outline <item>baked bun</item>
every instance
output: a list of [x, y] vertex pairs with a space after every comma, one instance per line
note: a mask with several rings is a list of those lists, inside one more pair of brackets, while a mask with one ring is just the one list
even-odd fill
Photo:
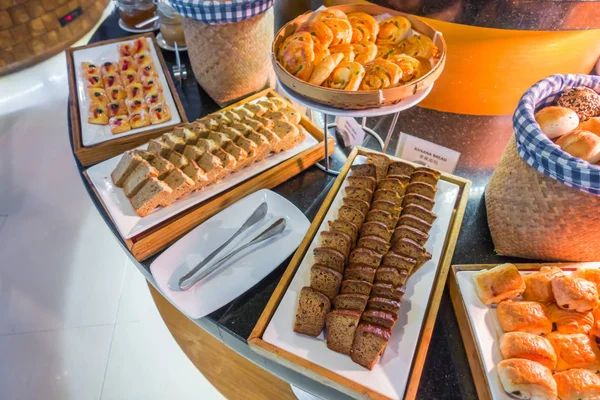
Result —
[[[600, 268], [588, 267], [577, 268], [573, 273], [572, 276], [586, 280], [595, 284], [597, 289], [600, 289], [600, 272]], [[600, 295], [600, 290], [599, 291], [599, 297]]]
[[573, 156], [593, 164], [600, 161], [600, 136], [588, 131], [580, 130], [575, 130], [559, 138], [556, 143], [559, 146], [566, 152]]
[[557, 399], [557, 386], [549, 369], [541, 364], [530, 360], [513, 358], [501, 361], [498, 365], [498, 374], [504, 390], [513, 396], [520, 399]]
[[488, 270], [484, 270], [475, 274], [473, 278], [475, 283], [477, 294], [484, 304], [488, 305], [500, 302], [503, 300], [514, 298], [522, 294], [526, 287], [522, 277], [514, 264], [502, 264]]
[[594, 317], [591, 312], [583, 313], [571, 310], [565, 310], [560, 308], [554, 304], [553, 304], [548, 307], [548, 311], [555, 331], [565, 334], [580, 333], [588, 334], [594, 324]]
[[338, 66], [344, 57], [343, 53], [336, 53], [325, 57], [314, 69], [312, 73], [308, 82], [309, 83], [317, 85], [321, 85], [330, 75], [334, 69]]
[[590, 88], [581, 86], [564, 90], [556, 104], [559, 106], [570, 108], [576, 112], [582, 122], [592, 117], [600, 115], [600, 95]]
[[555, 370], [557, 359], [554, 349], [549, 341], [541, 336], [536, 335], [524, 332], [509, 332], [503, 334], [500, 338], [500, 349], [504, 359], [517, 358], [525, 359], [537, 362], [545, 366], [551, 370]]
[[568, 276], [557, 276], [552, 281], [552, 288], [554, 296], [559, 307], [564, 309], [573, 310], [580, 312], [588, 312], [594, 310], [598, 307], [599, 301], [597, 288], [593, 283], [580, 278]]
[[572, 369], [567, 371], [561, 372], [554, 375], [554, 379], [557, 385], [558, 394], [561, 400], [599, 399], [600, 399], [600, 377], [593, 372], [585, 369]]
[[523, 299], [528, 301], [547, 302], [553, 302], [554, 298], [551, 282], [554, 278], [554, 277], [564, 275], [564, 273], [560, 268], [554, 267], [542, 267], [538, 272], [522, 275], [526, 286], [525, 290], [522, 294]]
[[568, 108], [556, 106], [550, 106], [542, 109], [535, 114], [535, 118], [541, 129], [550, 139], [554, 139], [563, 135], [577, 128], [579, 124], [579, 118], [576, 112]]
[[552, 324], [546, 307], [540, 303], [527, 301], [517, 301], [505, 300], [498, 304], [497, 309], [497, 316], [501, 327], [504, 332], [518, 331], [541, 335], [550, 333], [552, 330]]
[[595, 117], [591, 118], [586, 121], [579, 124], [578, 129], [588, 131], [600, 136], [600, 117]]
[[556, 371], [562, 371], [574, 368], [584, 368], [596, 370], [599, 365], [600, 360], [596, 343], [588, 336], [580, 333], [574, 334], [564, 334], [553, 332], [545, 337], [552, 344], [557, 358], [557, 362]]

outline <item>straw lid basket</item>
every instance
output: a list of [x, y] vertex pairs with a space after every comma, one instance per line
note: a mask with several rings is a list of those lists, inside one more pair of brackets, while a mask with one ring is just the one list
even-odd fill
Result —
[[522, 97], [513, 118], [515, 135], [508, 144], [499, 164], [486, 189], [486, 203], [489, 225], [497, 254], [545, 260], [596, 261], [600, 259], [600, 168], [569, 155], [548, 139], [534, 119], [535, 111], [554, 103], [563, 90], [577, 86], [586, 86], [600, 92], [600, 77], [584, 75], [553, 75], [535, 84]]
[[177, 0], [171, 0], [171, 4], [184, 18], [183, 24], [187, 47], [195, 77], [204, 90], [222, 107], [267, 87], [274, 87], [275, 78], [269, 58], [269, 53], [274, 31], [273, 0], [243, 0], [221, 1]]
[[442, 34], [426, 23], [414, 16], [372, 4], [348, 4], [327, 8], [340, 10], [346, 13], [361, 11], [375, 16], [385, 14], [389, 14], [393, 16], [403, 16], [411, 22], [413, 29], [423, 35], [430, 37], [441, 53], [431, 70], [421, 78], [409, 84], [397, 87], [379, 90], [362, 91], [347, 91], [328, 88], [307, 83], [290, 74], [276, 59], [277, 50], [285, 38], [293, 33], [300, 25], [311, 17], [312, 12], [306, 13], [291, 21], [279, 30], [275, 37], [271, 50], [271, 56], [275, 72], [281, 83], [292, 90], [314, 101], [334, 107], [346, 109], [358, 109], [375, 108], [395, 104], [408, 97], [412, 96], [428, 87], [435, 82], [444, 69], [447, 50], [446, 44]]

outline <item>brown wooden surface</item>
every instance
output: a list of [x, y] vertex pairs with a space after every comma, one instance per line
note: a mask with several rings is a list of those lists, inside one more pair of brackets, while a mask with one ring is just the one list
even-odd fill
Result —
[[156, 50], [159, 48], [153, 33], [145, 33], [137, 35], [98, 42], [89, 45], [70, 48], [66, 50], [69, 88], [69, 105], [71, 125], [71, 132], [74, 152], [83, 166], [88, 166], [118, 155], [126, 151], [139, 146], [160, 135], [165, 132], [170, 131], [180, 124], [174, 123], [168, 126], [148, 130], [127, 136], [116, 136], [110, 140], [90, 146], [83, 146], [81, 132], [81, 120], [75, 70], [80, 67], [74, 64], [73, 53], [78, 50], [131, 41], [141, 37], [145, 37], [153, 42], [155, 50], [166, 79], [168, 88], [172, 95], [177, 109], [172, 111], [178, 112], [183, 124], [188, 121], [182, 104], [161, 51]]
[[[312, 224], [285, 272], [249, 338], [250, 347], [260, 354], [298, 372], [356, 398], [384, 399], [388, 398], [338, 374], [298, 356], [266, 342], [262, 338], [264, 332], [289, 286], [307, 250], [312, 242], [349, 170], [356, 156], [376, 152], [360, 147], [356, 147], [349, 156], [347, 161], [323, 203]], [[446, 173], [442, 173], [441, 179], [457, 184], [461, 188], [459, 193], [440, 260], [436, 277], [434, 281], [419, 339], [411, 367], [411, 372], [405, 393], [405, 399], [415, 399], [427, 352], [454, 250], [462, 222], [471, 185], [470, 181]], [[400, 160], [399, 158], [388, 156], [393, 160]]]
[[[234, 351], [205, 331], [186, 317], [173, 306], [149, 284], [148, 285], [156, 305], [169, 330], [183, 351], [209, 382], [227, 398], [236, 400], [246, 399], [250, 400], [261, 399], [294, 400], [296, 399], [288, 383], [276, 377]], [[202, 399], [202, 393], [197, 393], [198, 399]]]

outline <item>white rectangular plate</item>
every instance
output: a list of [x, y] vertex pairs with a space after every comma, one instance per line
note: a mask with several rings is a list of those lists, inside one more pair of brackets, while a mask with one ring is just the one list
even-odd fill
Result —
[[[150, 269], [162, 293], [187, 316], [193, 319], [201, 318], [235, 299], [259, 282], [294, 252], [303, 239], [311, 224], [301, 211], [286, 199], [272, 191], [263, 189], [244, 198], [209, 219], [190, 232], [163, 253], [151, 264]], [[215, 261], [241, 245], [250, 241], [280, 217], [285, 217], [287, 223], [283, 234], [243, 251], [226, 263], [221, 270], [216, 272], [186, 291], [173, 290], [181, 277], [232, 236], [263, 201], [268, 203], [268, 215], [261, 221], [243, 233], [224, 249], [214, 260]]]
[[133, 129], [119, 134], [112, 134], [109, 125], [98, 125], [88, 123], [87, 117], [90, 101], [82, 74], [81, 65], [82, 62], [92, 62], [98, 65], [108, 61], [115, 62], [119, 61], [118, 45], [133, 40], [125, 40], [121, 42], [113, 43], [95, 47], [78, 50], [73, 51], [73, 59], [76, 81], [76, 85], [79, 107], [82, 142], [83, 146], [91, 146], [96, 144], [150, 130], [175, 125], [181, 123], [182, 121], [177, 108], [160, 61], [157, 55], [157, 51], [153, 41], [149, 38], [146, 38], [152, 58], [154, 64], [159, 75], [159, 80], [162, 87], [165, 101], [171, 112], [171, 120], [155, 125], [150, 125], [146, 127]]
[[[393, 330], [391, 339], [383, 355], [372, 371], [366, 369], [356, 364], [347, 356], [328, 349], [323, 334], [317, 338], [297, 334], [292, 330], [299, 293], [303, 286], [310, 286], [310, 268], [314, 263], [313, 248], [320, 246], [320, 235], [317, 233], [297, 271], [289, 287], [264, 333], [263, 340], [277, 347], [281, 348], [390, 398], [397, 399], [403, 398], [419, 336], [453, 212], [460, 189], [458, 185], [444, 181], [439, 181], [433, 211], [437, 216], [430, 233], [430, 237], [425, 247], [432, 255], [432, 259], [421, 267], [407, 282], [407, 288], [397, 322]], [[319, 229], [320, 232], [328, 229], [327, 222], [335, 219], [345, 193], [346, 180], [342, 185], [331, 205]], [[359, 155], [353, 164], [365, 163], [365, 158]]]
[[[292, 157], [319, 143], [313, 136], [307, 134], [305, 140], [292, 149], [275, 154], [273, 153], [263, 160], [239, 171], [229, 175], [222, 180], [199, 191], [194, 192], [166, 207], [158, 208], [146, 217], [138, 216], [122, 189], [114, 186], [110, 175], [121, 159], [121, 155], [112, 158], [95, 165], [86, 170], [87, 174], [102, 200], [115, 225], [124, 239], [128, 239], [152, 227], [185, 210], [216, 195]], [[139, 147], [146, 150], [147, 144]]]

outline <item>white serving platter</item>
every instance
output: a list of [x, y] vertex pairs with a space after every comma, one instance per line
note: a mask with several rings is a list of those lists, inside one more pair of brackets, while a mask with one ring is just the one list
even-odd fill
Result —
[[[267, 189], [262, 189], [240, 200], [204, 222], [179, 240], [162, 254], [151, 264], [150, 269], [160, 290], [179, 310], [192, 319], [201, 318], [235, 299], [259, 282], [277, 267], [294, 252], [303, 239], [311, 224], [301, 211], [285, 198]], [[248, 242], [273, 223], [278, 217], [286, 218], [286, 228], [282, 234], [241, 252], [230, 260], [219, 270], [186, 291], [174, 290], [180, 277], [189, 271], [222, 244], [228, 240], [264, 200], [268, 206], [268, 213], [265, 218], [243, 233], [230, 244], [216, 257], [215, 261], [240, 245]]]
[[[145, 217], [140, 217], [135, 211], [121, 188], [115, 187], [110, 176], [121, 158], [121, 155], [112, 158], [95, 165], [86, 170], [90, 180], [96, 189], [115, 225], [124, 239], [129, 239], [143, 232], [177, 214], [222, 192], [310, 148], [318, 143], [312, 135], [308, 134], [304, 140], [293, 148], [276, 154], [272, 153], [265, 159], [239, 171], [229, 175], [222, 180], [199, 191], [194, 192], [166, 207], [160, 207]], [[140, 147], [142, 149], [147, 149], [147, 144]]]
[[151, 56], [159, 76], [159, 81], [163, 89], [163, 94], [165, 101], [169, 108], [171, 113], [171, 120], [155, 125], [150, 125], [146, 127], [133, 129], [119, 134], [112, 134], [109, 125], [98, 125], [88, 123], [87, 119], [90, 100], [82, 73], [81, 62], [92, 62], [98, 65], [108, 61], [115, 62], [119, 61], [118, 45], [122, 43], [131, 42], [133, 40], [125, 40], [100, 46], [81, 49], [73, 51], [73, 64], [74, 66], [79, 109], [82, 143], [85, 146], [90, 146], [122, 137], [131, 135], [149, 130], [176, 125], [182, 122], [182, 120], [176, 105], [160, 61], [157, 55], [157, 50], [153, 42], [150, 38], [146, 38]]
[[[262, 337], [264, 341], [298, 356], [392, 399], [403, 399], [425, 315], [452, 217], [460, 190], [458, 185], [445, 181], [439, 180], [433, 211], [437, 216], [430, 232], [430, 238], [424, 247], [432, 254], [432, 259], [423, 265], [408, 281], [397, 323], [393, 329], [391, 339], [382, 357], [371, 372], [351, 361], [350, 357], [328, 349], [322, 333], [317, 339], [295, 333], [292, 329], [298, 297], [302, 287], [310, 285], [310, 268], [314, 263], [313, 248], [320, 246], [320, 233], [316, 234], [290, 285], [267, 327]], [[320, 232], [328, 229], [327, 222], [335, 219], [342, 202], [347, 184], [345, 179], [333, 201], [319, 229]], [[357, 156], [353, 164], [365, 163], [365, 156]]]

